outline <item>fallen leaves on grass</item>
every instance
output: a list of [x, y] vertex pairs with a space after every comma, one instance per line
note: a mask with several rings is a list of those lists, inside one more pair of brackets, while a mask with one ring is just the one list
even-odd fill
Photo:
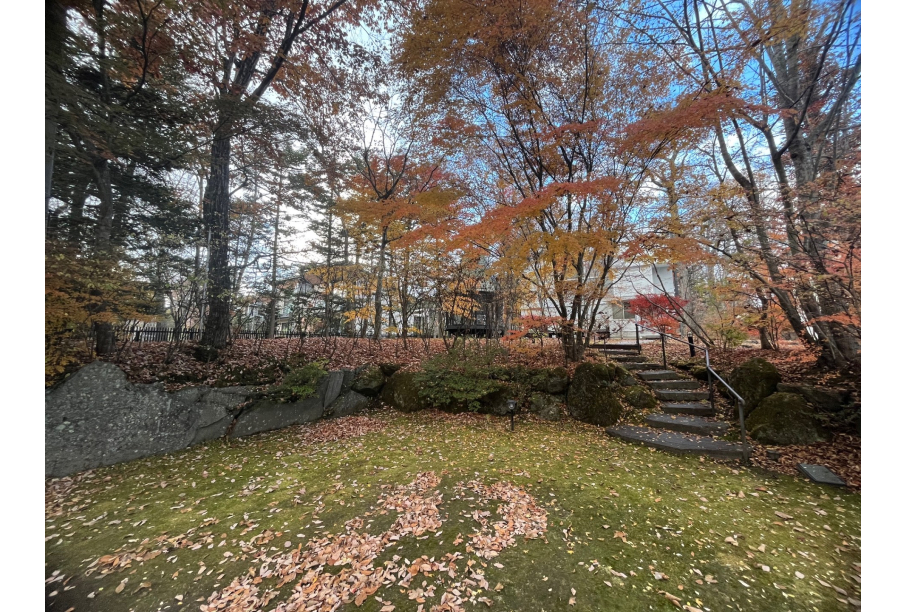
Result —
[[[258, 557], [261, 566], [233, 579], [229, 586], [212, 594], [201, 608], [202, 612], [229, 610], [253, 611], [263, 608], [278, 594], [273, 589], [261, 594], [258, 586], [264, 579], [279, 578], [277, 588], [298, 579], [288, 600], [277, 605], [274, 612], [297, 612], [303, 610], [333, 611], [350, 602], [360, 606], [383, 586], [396, 585], [408, 589], [409, 599], [421, 604], [435, 596], [436, 585], [409, 588], [415, 576], [442, 574], [459, 581], [450, 584], [437, 605], [430, 609], [435, 612], [464, 612], [464, 598], [490, 606], [493, 602], [479, 593], [492, 590], [483, 573], [469, 562], [466, 576], [458, 574], [456, 561], [462, 557], [458, 552], [448, 553], [438, 560], [423, 556], [411, 563], [395, 555], [380, 567], [374, 567], [374, 560], [389, 546], [406, 536], [418, 537], [427, 532], [439, 533], [443, 522], [438, 506], [442, 503], [442, 496], [436, 489], [441, 481], [434, 472], [419, 473], [410, 484], [396, 487], [382, 494], [377, 506], [399, 514], [387, 532], [377, 535], [359, 533], [364, 523], [360, 517], [345, 522], [345, 533], [310, 540], [304, 549], [301, 544], [292, 552], [271, 556], [265, 552]], [[509, 483], [498, 481], [489, 486], [475, 480], [457, 484], [457, 490], [475, 493], [482, 502], [505, 501], [497, 510], [503, 518], [489, 526], [485, 513], [476, 513], [481, 528], [472, 538], [471, 547], [479, 557], [490, 558], [514, 543], [516, 534], [532, 539], [539, 537], [547, 530], [547, 515], [524, 490]], [[341, 567], [337, 573], [326, 573], [326, 567]], [[495, 590], [504, 589], [499, 583]]]

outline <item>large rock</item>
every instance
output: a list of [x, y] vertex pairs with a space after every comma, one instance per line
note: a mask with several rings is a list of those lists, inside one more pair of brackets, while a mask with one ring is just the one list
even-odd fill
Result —
[[322, 401], [325, 408], [333, 403], [340, 395], [344, 387], [344, 381], [346, 377], [346, 372], [342, 370], [330, 372], [319, 381], [318, 390], [318, 395], [322, 396]]
[[652, 391], [645, 387], [638, 385], [637, 386], [627, 387], [621, 390], [624, 398], [628, 404], [636, 408], [645, 409], [653, 409], [659, 407], [659, 402]]
[[352, 390], [350, 390], [337, 398], [332, 404], [325, 409], [324, 417], [329, 418], [335, 418], [347, 416], [361, 412], [367, 409], [372, 400]]
[[413, 412], [425, 408], [425, 405], [419, 396], [419, 388], [415, 381], [415, 372], [396, 372], [387, 382], [382, 389], [381, 396], [382, 401], [388, 405], [404, 412]]
[[266, 400], [257, 401], [239, 415], [230, 434], [231, 437], [241, 437], [253, 434], [282, 428], [298, 424], [312, 422], [321, 418], [324, 413], [323, 396], [317, 395], [292, 403], [283, 403]]
[[[482, 414], [489, 414], [499, 416], [505, 416], [509, 414], [508, 401], [513, 399], [511, 390], [505, 387], [501, 389], [493, 390], [477, 400], [479, 405], [475, 411]], [[458, 411], [459, 407], [454, 406], [452, 411]]]
[[842, 411], [848, 403], [848, 393], [845, 391], [826, 387], [803, 384], [796, 384], [780, 383], [777, 387], [778, 392], [793, 393], [803, 396], [806, 401], [822, 412], [834, 413]]
[[571, 416], [581, 421], [601, 426], [609, 426], [618, 422], [624, 412], [620, 399], [621, 382], [628, 373], [624, 368], [612, 363], [605, 364], [584, 362], [578, 366], [571, 382], [567, 396], [567, 407]]
[[195, 443], [222, 436], [231, 423], [234, 412], [254, 394], [247, 388], [215, 389], [202, 387], [186, 389], [177, 393], [167, 393], [162, 384], [131, 384], [118, 366], [98, 361], [86, 366], [45, 396], [45, 476], [58, 477], [81, 471], [181, 449]]
[[746, 421], [747, 429], [752, 438], [765, 444], [777, 445], [808, 444], [820, 441], [824, 438], [824, 433], [817, 421], [814, 408], [808, 405], [801, 395], [791, 393], [777, 392], [762, 400]]
[[[691, 365], [687, 370], [693, 378], [703, 382], [708, 382], [709, 379], [707, 366], [701, 365]], [[721, 383], [717, 383], [718, 385]]]
[[402, 368], [401, 364], [387, 362], [379, 364], [379, 368], [385, 377], [390, 377]]
[[369, 397], [377, 397], [380, 393], [385, 384], [386, 379], [380, 367], [375, 365], [370, 365], [359, 371], [351, 385], [352, 390]]
[[[774, 365], [762, 358], [754, 358], [740, 365], [731, 372], [727, 381], [743, 399], [745, 403], [745, 415], [752, 413], [762, 400], [776, 392], [777, 386], [781, 379], [779, 372]], [[716, 386], [721, 386], [718, 382]]]
[[103, 362], [95, 362], [83, 368], [59, 386], [45, 394], [45, 473], [47, 477], [56, 477], [148, 456], [170, 452], [227, 435], [238, 437], [316, 420], [325, 416], [325, 408], [331, 406], [330, 416], [341, 416], [362, 410], [368, 404], [368, 399], [349, 389], [355, 377], [352, 369], [330, 372], [319, 380], [315, 396], [295, 403], [280, 403], [261, 398], [261, 394], [248, 387], [189, 387], [170, 394], [161, 384], [131, 384], [117, 366]]
[[559, 420], [564, 412], [565, 405], [562, 399], [545, 393], [534, 393], [529, 397], [528, 411], [536, 415], [541, 419], [554, 421]]
[[192, 445], [224, 436], [244, 403], [257, 395], [252, 392], [250, 388], [243, 387], [210, 388], [206, 387], [190, 387], [173, 393], [174, 400], [184, 404], [188, 403], [199, 414], [195, 426], [195, 434], [189, 445]]
[[531, 387], [538, 392], [549, 394], [561, 394], [567, 391], [569, 384], [569, 378], [568, 371], [562, 367], [548, 368], [537, 370], [531, 380]]

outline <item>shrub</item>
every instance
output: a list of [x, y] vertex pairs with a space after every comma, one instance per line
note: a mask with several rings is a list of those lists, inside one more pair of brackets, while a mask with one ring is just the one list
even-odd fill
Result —
[[318, 381], [327, 373], [325, 368], [326, 360], [318, 360], [290, 370], [284, 377], [281, 384], [271, 387], [267, 395], [275, 401], [285, 403], [298, 401], [313, 396], [317, 390]]
[[439, 408], [454, 410], [466, 410], [477, 411], [481, 406], [481, 400], [508, 387], [498, 379], [505, 372], [501, 368], [494, 366], [494, 360], [506, 352], [502, 348], [492, 345], [483, 346], [479, 343], [468, 344], [456, 342], [450, 351], [435, 356], [425, 362], [422, 371], [415, 374], [415, 381], [419, 387], [419, 396], [427, 403]]
[[738, 327], [732, 322], [723, 322], [705, 326], [708, 330], [715, 338], [718, 347], [724, 349], [729, 349], [741, 346], [749, 337], [746, 331]]

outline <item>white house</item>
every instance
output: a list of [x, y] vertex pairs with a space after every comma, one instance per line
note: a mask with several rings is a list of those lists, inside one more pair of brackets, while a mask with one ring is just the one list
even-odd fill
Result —
[[[676, 285], [672, 268], [669, 264], [633, 262], [627, 265], [618, 263], [611, 270], [612, 281], [600, 310], [597, 315], [594, 330], [609, 330], [611, 338], [634, 339], [636, 317], [630, 311], [628, 302], [639, 294], [659, 294], [676, 295]], [[553, 316], [557, 311], [553, 302], [548, 298], [537, 296], [523, 312], [524, 315]], [[642, 331], [641, 337], [654, 337], [654, 334]]]

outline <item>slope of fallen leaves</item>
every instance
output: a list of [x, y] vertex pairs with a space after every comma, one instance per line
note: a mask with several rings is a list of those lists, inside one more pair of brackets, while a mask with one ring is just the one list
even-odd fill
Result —
[[413, 339], [404, 344], [401, 340], [387, 339], [379, 341], [357, 338], [318, 338], [257, 340], [239, 339], [222, 351], [216, 360], [207, 363], [194, 357], [195, 343], [187, 343], [175, 349], [165, 342], [132, 343], [122, 348], [111, 360], [125, 371], [130, 381], [138, 383], [163, 382], [169, 391], [190, 385], [205, 384], [223, 386], [246, 384], [266, 384], [274, 381], [267, 378], [280, 366], [291, 361], [304, 362], [323, 360], [329, 370], [357, 367], [368, 364], [395, 363], [407, 368], [413, 368], [430, 356], [445, 350], [444, 341], [437, 339]]
[[[817, 363], [817, 352], [797, 344], [787, 343], [778, 350], [770, 350], [743, 347], [731, 349], [709, 348], [712, 365], [716, 370], [728, 373], [744, 362], [754, 358], [762, 358], [772, 363], [778, 370], [784, 382], [791, 383], [804, 383], [829, 386], [840, 386], [851, 388], [859, 386], [860, 378], [850, 373], [820, 369]], [[690, 360], [689, 346], [678, 342], [668, 341], [665, 348], [669, 362]], [[653, 361], [660, 361], [662, 357], [662, 350], [660, 341], [649, 341], [642, 344], [643, 354]], [[704, 363], [703, 351], [699, 347], [695, 358]]]
[[861, 485], [861, 438], [845, 434], [839, 434], [830, 442], [824, 442], [808, 445], [794, 445], [782, 447], [780, 457], [776, 460], [768, 459], [766, 446], [754, 445], [752, 460], [754, 464], [769, 470], [791, 475], [799, 475], [796, 465], [800, 463], [824, 465], [846, 481], [849, 486], [860, 489]]
[[[417, 369], [422, 362], [432, 356], [447, 351], [447, 346], [442, 339], [410, 339], [405, 343], [400, 339], [384, 339], [377, 341], [371, 339], [336, 337], [315, 337], [302, 340], [296, 339], [251, 340], [239, 339], [222, 351], [216, 360], [207, 363], [194, 356], [196, 345], [189, 342], [176, 347], [166, 342], [128, 343], [109, 359], [121, 368], [132, 383], [149, 383], [162, 382], [168, 390], [173, 391], [187, 386], [204, 384], [217, 386], [246, 385], [258, 386], [278, 382], [288, 364], [323, 360], [329, 370], [358, 367], [371, 364], [392, 363], [401, 365], [406, 370]], [[536, 344], [526, 339], [503, 342], [506, 352], [499, 360], [508, 364], [530, 367], [551, 367], [564, 365], [563, 353], [558, 343], [551, 340]]]

